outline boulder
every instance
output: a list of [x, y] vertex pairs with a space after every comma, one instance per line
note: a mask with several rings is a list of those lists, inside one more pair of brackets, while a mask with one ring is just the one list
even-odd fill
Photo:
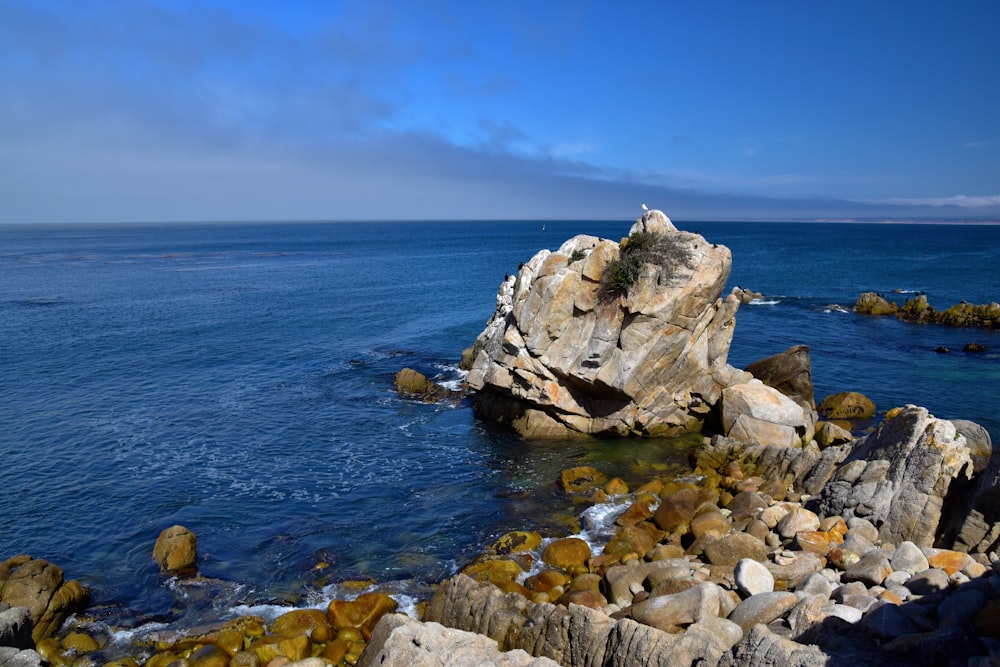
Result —
[[377, 592], [362, 593], [353, 601], [340, 600], [334, 599], [328, 604], [326, 616], [330, 626], [334, 629], [354, 628], [360, 630], [370, 632], [383, 615], [395, 611], [398, 605], [388, 594]]
[[161, 571], [173, 573], [190, 573], [194, 571], [197, 558], [197, 538], [190, 530], [180, 525], [175, 525], [163, 530], [160, 534], [154, 546], [153, 557], [160, 567]]
[[925, 408], [910, 405], [890, 411], [874, 433], [856, 442], [849, 455], [822, 490], [817, 501], [818, 513], [827, 516], [858, 517], [866, 519], [878, 527], [878, 538], [895, 545], [907, 539], [920, 547], [932, 547], [942, 518], [942, 506], [953, 481], [972, 477], [972, 461], [964, 438], [949, 421], [935, 419]]
[[869, 419], [874, 416], [875, 406], [873, 402], [861, 393], [855, 392], [842, 392], [825, 397], [818, 408], [819, 413], [829, 420], [856, 420]]
[[734, 385], [723, 389], [721, 399], [721, 420], [724, 434], [741, 442], [756, 444], [780, 446], [799, 446], [812, 438], [815, 419], [808, 416], [800, 405], [777, 390], [764, 384], [759, 380], [753, 379], [746, 383]]
[[548, 565], [568, 571], [584, 568], [586, 561], [592, 556], [590, 547], [584, 540], [574, 537], [568, 537], [553, 541], [543, 549], [542, 560]]
[[[84, 610], [89, 600], [89, 591], [76, 580], [64, 581], [62, 568], [41, 559], [34, 559], [29, 556], [16, 556], [0, 564], [0, 602], [15, 608], [19, 607], [27, 609], [31, 622], [31, 638], [36, 643], [56, 632], [69, 615]], [[25, 630], [15, 616], [23, 612], [13, 612], [11, 619], [20, 629], [15, 629], [14, 634], [19, 637]]]
[[957, 431], [965, 437], [974, 466], [974, 472], [977, 474], [985, 470], [991, 461], [993, 454], [993, 444], [989, 432], [980, 424], [968, 420], [954, 419], [952, 421]]
[[[466, 381], [476, 393], [472, 404], [478, 416], [509, 425], [526, 437], [563, 437], [577, 435], [670, 435], [699, 430], [725, 387], [748, 380], [749, 375], [726, 364], [739, 299], [736, 295], [721, 296], [732, 264], [729, 250], [696, 234], [677, 230], [661, 211], [649, 211], [630, 229], [630, 239], [622, 244], [583, 235], [568, 240], [556, 251], [541, 250], [498, 290], [497, 309], [474, 345], [475, 360]], [[625, 270], [624, 283], [610, 280]]]
[[808, 345], [798, 345], [788, 349], [783, 352], [752, 363], [744, 369], [765, 384], [776, 389], [796, 402], [806, 411], [815, 411], [814, 389], [811, 374], [811, 361]]
[[435, 402], [460, 397], [460, 392], [452, 391], [432, 381], [418, 371], [408, 368], [403, 368], [395, 375], [394, 384], [397, 391], [401, 396], [426, 402]]

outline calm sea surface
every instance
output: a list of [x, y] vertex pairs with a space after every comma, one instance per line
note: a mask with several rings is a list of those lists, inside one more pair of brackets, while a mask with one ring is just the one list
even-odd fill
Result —
[[[426, 583], [446, 576], [504, 530], [544, 524], [547, 509], [530, 490], [551, 485], [562, 468], [587, 462], [624, 475], [684, 456], [667, 442], [529, 443], [475, 421], [467, 405], [424, 405], [399, 399], [392, 390], [393, 375], [407, 365], [445, 382], [460, 378], [455, 365], [492, 313], [499, 282], [541, 248], [553, 249], [578, 232], [620, 239], [630, 221], [134, 226], [0, 227], [0, 559], [24, 552], [51, 560], [91, 587], [102, 612], [114, 624], [193, 623], [238, 605], [321, 604], [344, 578], [372, 578], [396, 587], [402, 597], [422, 594]], [[732, 249], [731, 283], [763, 292], [762, 301], [740, 308], [730, 362], [737, 367], [803, 342], [811, 347], [816, 398], [854, 389], [871, 396], [881, 411], [907, 403], [922, 405], [941, 418], [972, 418], [1000, 439], [1000, 332], [915, 325], [849, 313], [860, 292], [925, 291], [934, 307], [1000, 300], [1000, 226], [971, 226], [677, 222]], [[150, 555], [159, 531], [179, 522], [197, 534], [205, 594], [160, 577]], [[991, 351], [973, 356], [960, 350], [969, 341], [983, 342]]]

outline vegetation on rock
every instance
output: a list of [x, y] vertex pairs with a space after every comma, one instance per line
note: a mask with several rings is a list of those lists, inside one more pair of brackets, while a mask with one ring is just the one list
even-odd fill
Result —
[[643, 266], [647, 264], [670, 267], [680, 263], [687, 264], [690, 260], [690, 250], [684, 242], [672, 236], [648, 232], [633, 232], [628, 238], [623, 240], [620, 246], [620, 257], [607, 262], [602, 275], [601, 292], [604, 296], [609, 297], [619, 294], [625, 291], [638, 280]]

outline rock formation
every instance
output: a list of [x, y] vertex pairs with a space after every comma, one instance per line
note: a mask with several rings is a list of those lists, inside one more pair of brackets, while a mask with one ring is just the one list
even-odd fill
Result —
[[27, 609], [32, 623], [31, 638], [37, 642], [53, 634], [62, 624], [70, 614], [83, 610], [89, 599], [89, 591], [76, 580], [64, 581], [62, 568], [43, 560], [24, 555], [13, 557], [0, 564], [0, 602], [15, 608], [20, 607]]
[[933, 323], [957, 327], [1000, 328], [1000, 304], [994, 301], [988, 304], [976, 305], [964, 301], [939, 312], [929, 305], [926, 295], [920, 294], [907, 299], [901, 306], [873, 292], [867, 292], [860, 295], [855, 304], [855, 311], [862, 314], [881, 315], [894, 315], [901, 320], [925, 323]]
[[[508, 424], [526, 437], [564, 437], [576, 434], [667, 435], [699, 430], [725, 387], [749, 380], [749, 375], [726, 364], [739, 298], [735, 295], [721, 296], [732, 264], [729, 250], [693, 233], [677, 230], [661, 211], [648, 211], [631, 227], [630, 238], [620, 243], [581, 234], [567, 241], [556, 252], [542, 250], [499, 287], [496, 312], [476, 341], [468, 383], [476, 392], [474, 408], [478, 416]], [[640, 263], [634, 260], [639, 243], [653, 246]]]

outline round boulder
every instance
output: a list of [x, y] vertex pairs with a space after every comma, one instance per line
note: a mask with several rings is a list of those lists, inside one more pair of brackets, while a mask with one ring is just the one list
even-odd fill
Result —
[[571, 537], [555, 540], [544, 549], [542, 556], [543, 562], [569, 572], [583, 568], [586, 562], [593, 555], [589, 546], [583, 539]]
[[180, 525], [176, 525], [163, 530], [160, 534], [153, 549], [153, 557], [160, 567], [161, 571], [175, 573], [186, 573], [194, 570], [197, 557], [196, 550], [197, 538], [190, 530]]
[[825, 397], [818, 408], [819, 413], [829, 420], [854, 420], [871, 418], [875, 412], [875, 404], [868, 398], [859, 392], [843, 392]]

